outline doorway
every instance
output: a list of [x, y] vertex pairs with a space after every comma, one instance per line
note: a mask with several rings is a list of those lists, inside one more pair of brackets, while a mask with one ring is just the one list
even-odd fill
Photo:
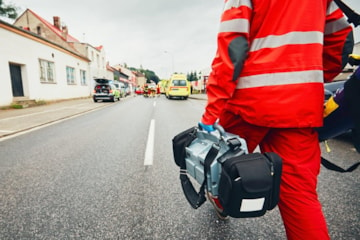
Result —
[[11, 64], [11, 63], [9, 64], [10, 70], [11, 79], [12, 87], [12, 92], [14, 97], [23, 97], [24, 95], [23, 85], [21, 71], [21, 65], [15, 64]]

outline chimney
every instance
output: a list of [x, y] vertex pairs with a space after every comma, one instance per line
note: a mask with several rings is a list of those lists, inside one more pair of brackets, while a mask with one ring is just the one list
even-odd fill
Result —
[[68, 31], [67, 26], [62, 26], [62, 36], [66, 41], [67, 39]]
[[56, 28], [60, 29], [60, 17], [56, 16], [54, 16], [53, 19], [53, 24]]

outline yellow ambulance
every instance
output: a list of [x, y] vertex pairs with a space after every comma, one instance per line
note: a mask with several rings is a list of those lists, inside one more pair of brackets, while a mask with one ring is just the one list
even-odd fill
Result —
[[166, 88], [166, 97], [170, 99], [172, 98], [176, 98], [187, 99], [189, 96], [191, 92], [191, 88], [190, 83], [187, 79], [186, 75], [182, 74], [173, 74], [170, 79], [167, 83]]

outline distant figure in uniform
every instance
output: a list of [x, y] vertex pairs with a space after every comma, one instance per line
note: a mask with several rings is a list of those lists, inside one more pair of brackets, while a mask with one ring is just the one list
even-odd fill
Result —
[[160, 90], [160, 86], [158, 84], [156, 90], [157, 91], [157, 95], [160, 96], [161, 92]]

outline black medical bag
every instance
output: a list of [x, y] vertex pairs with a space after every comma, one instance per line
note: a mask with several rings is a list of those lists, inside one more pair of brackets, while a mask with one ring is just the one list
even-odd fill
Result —
[[[215, 124], [217, 131], [209, 132], [203, 130], [199, 127], [193, 127], [178, 134], [173, 138], [173, 150], [175, 162], [180, 168], [180, 178], [183, 191], [186, 198], [192, 207], [196, 209], [202, 205], [206, 200], [205, 191], [210, 192], [213, 196], [218, 197], [227, 215], [237, 218], [258, 217], [264, 215], [267, 210], [271, 210], [277, 205], [279, 198], [280, 181], [282, 168], [282, 162], [280, 157], [274, 153], [255, 153], [249, 154], [247, 150], [246, 141], [238, 136], [224, 131], [221, 126]], [[200, 190], [196, 191], [188, 175], [199, 184], [201, 185]]]

